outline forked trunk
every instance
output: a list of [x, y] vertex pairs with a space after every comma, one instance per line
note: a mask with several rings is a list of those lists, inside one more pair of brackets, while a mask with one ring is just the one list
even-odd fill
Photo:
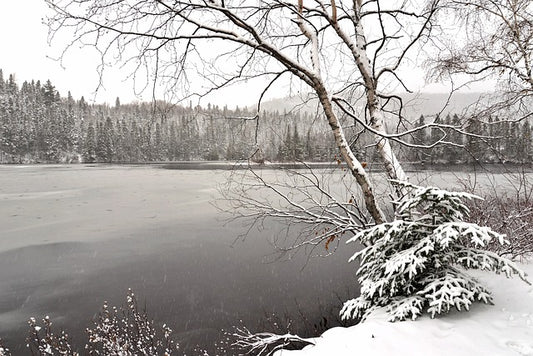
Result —
[[379, 207], [377, 202], [367, 173], [360, 162], [358, 161], [350, 147], [340, 123], [333, 110], [331, 101], [324, 87], [318, 82], [315, 89], [329, 124], [333, 132], [336, 144], [344, 161], [351, 173], [355, 178], [362, 190], [366, 208], [374, 220], [376, 224], [380, 224], [386, 221], [385, 216]]

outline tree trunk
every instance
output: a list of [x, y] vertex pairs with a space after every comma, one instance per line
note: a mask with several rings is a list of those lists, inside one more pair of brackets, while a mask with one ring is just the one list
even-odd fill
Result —
[[317, 80], [315, 84], [315, 89], [329, 124], [333, 132], [336, 144], [345, 163], [361, 188], [363, 193], [366, 208], [374, 220], [376, 224], [380, 224], [386, 221], [385, 217], [378, 205], [367, 173], [352, 151], [347, 140], [341, 125], [333, 110], [332, 103], [323, 85]]

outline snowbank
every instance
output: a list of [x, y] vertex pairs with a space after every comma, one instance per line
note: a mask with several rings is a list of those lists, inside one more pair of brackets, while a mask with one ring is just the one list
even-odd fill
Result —
[[[494, 305], [474, 304], [469, 312], [453, 312], [445, 316], [432, 319], [426, 316], [420, 318], [416, 321], [411, 321], [391, 323], [387, 321], [387, 315], [381, 311], [372, 314], [364, 323], [348, 328], [334, 328], [327, 331], [320, 337], [313, 339], [316, 344], [299, 351], [278, 351], [275, 356], [293, 356], [330, 355], [339, 356], [370, 355], [374, 356], [389, 355], [399, 356], [436, 355], [456, 356], [493, 355], [503, 356], [508, 355], [533, 355], [533, 287], [516, 278], [507, 280], [504, 276], [475, 271], [473, 274], [487, 286], [494, 296]], [[533, 281], [533, 263], [520, 265], [527, 272], [529, 281]]]

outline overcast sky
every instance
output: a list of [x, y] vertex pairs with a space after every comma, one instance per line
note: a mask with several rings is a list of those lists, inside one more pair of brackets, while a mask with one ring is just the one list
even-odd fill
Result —
[[[0, 0], [0, 67], [3, 71], [5, 80], [11, 74], [15, 74], [17, 83], [21, 85], [24, 81], [39, 80], [43, 82], [50, 79], [62, 96], [66, 96], [69, 90], [76, 100], [83, 96], [89, 101], [114, 103], [117, 96], [123, 103], [139, 100], [152, 100], [151, 90], [147, 90], [142, 96], [136, 96], [134, 90], [132, 81], [127, 79], [128, 73], [108, 70], [104, 77], [103, 87], [98, 88], [99, 77], [96, 69], [99, 58], [96, 52], [90, 48], [69, 50], [62, 63], [55, 58], [60, 57], [63, 47], [69, 41], [64, 37], [54, 41], [51, 47], [48, 43], [48, 27], [43, 24], [43, 20], [50, 11], [43, 0]], [[257, 96], [250, 96], [250, 87], [244, 88], [232, 88], [230, 92], [208, 98], [203, 104], [210, 102], [221, 106], [227, 103], [230, 107], [254, 104]]]
[[[73, 96], [78, 99], [83, 95], [87, 98], [94, 98], [94, 91], [97, 85], [97, 77], [94, 67], [89, 68], [79, 65], [75, 65], [76, 61], [69, 61], [65, 69], [56, 61], [48, 57], [58, 56], [59, 48], [50, 48], [47, 43], [47, 27], [41, 23], [48, 10], [47, 7], [42, 0], [20, 0], [16, 1], [2, 0], [0, 7], [0, 46], [2, 55], [0, 57], [0, 67], [3, 71], [6, 80], [9, 74], [14, 74], [19, 85], [26, 80], [38, 80], [45, 81], [49, 78], [64, 97], [69, 89]], [[97, 100], [102, 101], [104, 96], [98, 96]]]
[[39, 80], [43, 82], [49, 78], [63, 97], [69, 90], [76, 100], [83, 96], [89, 101], [113, 103], [118, 96], [123, 103], [144, 98], [135, 96], [131, 82], [126, 82], [126, 74], [107, 72], [105, 78], [104, 87], [95, 92], [99, 81], [97, 70], [98, 56], [90, 48], [70, 50], [61, 64], [57, 59], [60, 55], [66, 40], [55, 41], [52, 47], [48, 44], [48, 28], [43, 23], [43, 18], [48, 14], [49, 10], [43, 0], [1, 0], [0, 7], [0, 67], [3, 71], [5, 80], [11, 74], [15, 74], [17, 82], [20, 86], [24, 81]]
[[[15, 73], [19, 86], [26, 80], [40, 80], [44, 82], [49, 78], [63, 97], [70, 90], [74, 98], [79, 99], [82, 95], [89, 101], [114, 103], [116, 97], [120, 97], [122, 103], [138, 100], [151, 100], [151, 95], [148, 90], [143, 97], [139, 97], [134, 94], [132, 82], [127, 80], [126, 73], [107, 71], [104, 78], [104, 87], [95, 92], [98, 85], [98, 75], [96, 68], [98, 61], [98, 55], [89, 48], [70, 50], [62, 63], [56, 60], [68, 39], [64, 38], [55, 41], [51, 48], [47, 42], [48, 28], [42, 23], [49, 10], [42, 0], [2, 0], [0, 4], [0, 67], [3, 71], [6, 80], [9, 74]], [[226, 103], [231, 107], [237, 104], [241, 105], [252, 105], [258, 96], [249, 94], [259, 91], [249, 85], [246, 87], [234, 88], [224, 94], [215, 96], [202, 103], [210, 102], [219, 105]], [[424, 84], [421, 72], [407, 76], [414, 90], [420, 90]], [[444, 91], [443, 87], [432, 85], [423, 90], [427, 91]]]

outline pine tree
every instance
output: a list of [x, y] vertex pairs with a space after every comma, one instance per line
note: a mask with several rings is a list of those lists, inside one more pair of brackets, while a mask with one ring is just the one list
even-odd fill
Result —
[[506, 142], [505, 155], [508, 159], [514, 162], [518, 161], [519, 149], [519, 124], [515, 122], [509, 122], [508, 125], [508, 134], [506, 138]]
[[312, 138], [311, 133], [311, 129], [308, 129], [306, 136], [305, 145], [304, 159], [309, 160], [315, 160], [315, 153], [316, 149], [315, 148], [315, 140]]
[[297, 127], [296, 123], [293, 127], [293, 132], [291, 144], [291, 150], [292, 156], [291, 158], [296, 161], [301, 161], [303, 158], [303, 144], [301, 141], [299, 133]]
[[533, 144], [532, 139], [533, 139], [531, 126], [529, 122], [525, 121], [523, 124], [522, 129], [522, 134], [521, 134], [523, 150], [523, 156], [521, 157], [521, 161], [524, 162], [531, 162], [533, 157]]
[[396, 220], [371, 227], [360, 232], [349, 241], [357, 241], [367, 246], [353, 255], [350, 261], [358, 260], [361, 266], [357, 272], [361, 286], [360, 297], [345, 302], [340, 315], [345, 319], [352, 318], [363, 319], [376, 308], [385, 307], [392, 321], [418, 318], [425, 310], [431, 317], [448, 312], [454, 307], [459, 310], [467, 310], [474, 301], [491, 302], [491, 293], [477, 281], [466, 273], [465, 269], [478, 269], [503, 273], [508, 277], [515, 274], [525, 281], [525, 275], [516, 264], [494, 253], [482, 249], [491, 241], [496, 240], [503, 244], [508, 243], [502, 235], [488, 228], [464, 222], [470, 212], [462, 200], [477, 198], [469, 193], [451, 192], [432, 187], [427, 188], [401, 183], [412, 190], [411, 198], [398, 202]]
[[0, 94], [3, 94], [5, 89], [5, 85], [3, 76], [3, 72], [1, 68], [0, 69]]
[[62, 118], [61, 129], [61, 148], [64, 152], [73, 153], [76, 151], [79, 137], [79, 133], [77, 132], [75, 110], [75, 102], [69, 90], [67, 95], [66, 106], [62, 108], [61, 114]]
[[50, 80], [47, 80], [44, 86], [42, 87], [43, 93], [44, 102], [47, 107], [51, 107], [56, 101], [56, 91]]
[[[428, 141], [427, 134], [427, 130], [422, 128], [416, 131], [413, 135], [413, 144], [423, 146], [428, 144], [427, 139]], [[413, 148], [413, 161], [424, 162], [427, 158], [428, 154], [425, 150], [418, 148]], [[417, 121], [416, 127], [422, 127], [426, 125], [425, 118], [422, 114]]]
[[[459, 163], [466, 160], [461, 157], [464, 156], [464, 150], [461, 146], [463, 145], [463, 141], [464, 137], [461, 133], [454, 129], [450, 129], [447, 134], [448, 134], [447, 140], [452, 143], [456, 144], [457, 146], [452, 145], [448, 145], [444, 146], [444, 156], [447, 162], [452, 163]], [[460, 129], [461, 125], [461, 120], [457, 114], [452, 115], [454, 116], [447, 115], [445, 123], [454, 127]]]
[[483, 125], [478, 119], [470, 117], [467, 121], [466, 131], [475, 135], [468, 135], [466, 138], [465, 147], [469, 155], [468, 162], [482, 161], [484, 158], [486, 152], [486, 148], [482, 138], [478, 136], [488, 136], [488, 132], [485, 132], [486, 128], [486, 125]]
[[107, 117], [104, 126], [104, 141], [103, 139], [105, 155], [104, 161], [110, 163], [114, 161], [115, 155], [115, 144], [114, 146], [115, 138], [115, 130], [113, 124], [113, 122], [110, 117]]
[[[442, 160], [442, 146], [440, 145], [435, 145], [431, 150], [430, 155], [430, 159], [432, 164], [436, 163], [441, 160]], [[440, 140], [443, 134], [440, 128], [436, 127], [432, 127], [430, 131], [430, 144], [434, 144]], [[440, 124], [442, 120], [441, 119], [439, 115], [437, 114], [433, 123], [436, 124]]]
[[153, 141], [153, 151], [154, 151], [152, 159], [157, 161], [161, 161], [165, 155], [164, 156], [163, 150], [165, 146], [163, 141], [162, 124], [158, 122], [157, 122], [155, 126], [155, 131]]
[[89, 110], [89, 107], [83, 96], [79, 99], [78, 105], [81, 117], [84, 118], [86, 118], [88, 114]]
[[493, 162], [498, 162], [501, 156], [502, 142], [500, 135], [501, 135], [500, 128], [501, 125], [495, 121], [493, 117], [490, 115], [487, 121], [487, 126], [489, 138], [490, 146], [490, 150], [488, 158], [490, 162], [495, 163]]
[[170, 132], [168, 146], [168, 155], [170, 160], [172, 161], [177, 160], [179, 156], [179, 151], [178, 132], [177, 126], [175, 121], [172, 121], [170, 127]]
[[205, 136], [203, 140], [202, 146], [204, 147], [203, 158], [207, 160], [219, 160], [219, 148], [218, 141], [217, 137], [215, 124], [213, 119], [214, 118], [210, 117], [207, 124], [205, 131]]
[[84, 162], [90, 163], [95, 162], [97, 158], [96, 153], [96, 134], [95, 129], [93, 123], [90, 123], [88, 126], [85, 138], [83, 142], [83, 152], [82, 156]]
[[96, 157], [99, 162], [112, 163], [115, 157], [115, 149], [114, 145], [115, 137], [115, 132], [114, 128], [113, 123], [110, 117], [106, 118], [105, 122], [97, 122], [96, 139]]
[[285, 138], [281, 143], [279, 148], [278, 149], [278, 160], [284, 162], [282, 161], [287, 161], [293, 158], [292, 153], [292, 138], [291, 133], [290, 126], [287, 126]]
[[104, 162], [105, 153], [104, 136], [104, 131], [102, 122], [98, 121], [97, 120], [95, 129], [96, 137], [95, 135], [96, 141], [96, 161], [99, 162]]
[[131, 120], [131, 127], [130, 131], [131, 133], [128, 145], [130, 152], [130, 158], [132, 162], [141, 162], [141, 130], [139, 126], [135, 120]]

